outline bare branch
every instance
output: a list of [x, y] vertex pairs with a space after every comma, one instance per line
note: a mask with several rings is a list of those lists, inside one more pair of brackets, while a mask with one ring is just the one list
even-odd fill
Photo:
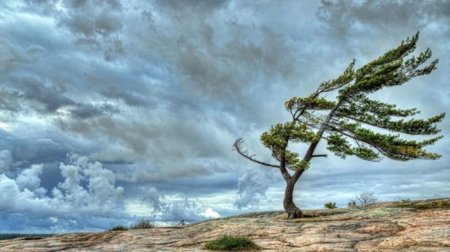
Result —
[[312, 158], [319, 157], [325, 157], [325, 158], [329, 155], [325, 154], [316, 154], [312, 155]]
[[242, 150], [241, 144], [244, 142], [243, 138], [239, 138], [234, 142], [233, 146], [235, 151], [236, 151], [242, 156], [249, 160], [262, 165], [274, 168], [279, 168], [279, 165], [276, 165], [267, 163], [257, 160], [253, 158], [256, 155], [249, 155], [246, 150]]

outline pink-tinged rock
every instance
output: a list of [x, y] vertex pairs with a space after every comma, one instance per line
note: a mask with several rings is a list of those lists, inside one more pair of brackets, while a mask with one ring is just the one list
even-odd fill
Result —
[[0, 241], [0, 251], [22, 251], [26, 252], [55, 251], [204, 251], [205, 242], [215, 239], [225, 234], [246, 236], [250, 238], [264, 251], [450, 251], [450, 199], [433, 200], [412, 202], [378, 204], [367, 209], [342, 209], [305, 211], [307, 218], [292, 220], [287, 220], [285, 214], [278, 212], [258, 213], [209, 221], [181, 227], [171, 227], [97, 233], [84, 233], [60, 235], [34, 240], [28, 240], [21, 238]]

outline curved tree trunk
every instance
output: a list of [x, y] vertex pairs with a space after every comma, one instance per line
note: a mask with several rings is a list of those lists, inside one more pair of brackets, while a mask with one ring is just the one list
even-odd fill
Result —
[[295, 184], [296, 183], [292, 180], [291, 180], [286, 183], [286, 187], [285, 192], [283, 204], [285, 210], [288, 215], [288, 219], [302, 218], [303, 216], [302, 211], [297, 207], [293, 201], [293, 195]]

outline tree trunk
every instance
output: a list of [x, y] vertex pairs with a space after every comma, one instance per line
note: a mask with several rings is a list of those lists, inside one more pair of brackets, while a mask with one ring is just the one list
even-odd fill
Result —
[[292, 180], [288, 181], [287, 180], [285, 192], [283, 205], [285, 210], [288, 215], [288, 219], [302, 218], [303, 216], [302, 211], [297, 207], [293, 201], [293, 193], [295, 185], [295, 181]]

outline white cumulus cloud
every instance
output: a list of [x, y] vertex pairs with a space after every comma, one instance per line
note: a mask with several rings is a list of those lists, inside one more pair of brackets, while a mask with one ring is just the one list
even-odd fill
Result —
[[[21, 171], [16, 177], [9, 177], [4, 174], [0, 174], [0, 212], [7, 214], [14, 213], [28, 213], [48, 221], [53, 230], [82, 229], [86, 221], [91, 222], [92, 228], [104, 228], [110, 226], [109, 221], [128, 217], [123, 211], [121, 199], [123, 188], [115, 185], [115, 174], [102, 166], [100, 162], [90, 162], [86, 156], [70, 155], [68, 163], [61, 163], [59, 168], [64, 181], [52, 188], [50, 196], [41, 184], [43, 165], [34, 165]], [[38, 228], [42, 225], [41, 221], [28, 221], [28, 229]]]

